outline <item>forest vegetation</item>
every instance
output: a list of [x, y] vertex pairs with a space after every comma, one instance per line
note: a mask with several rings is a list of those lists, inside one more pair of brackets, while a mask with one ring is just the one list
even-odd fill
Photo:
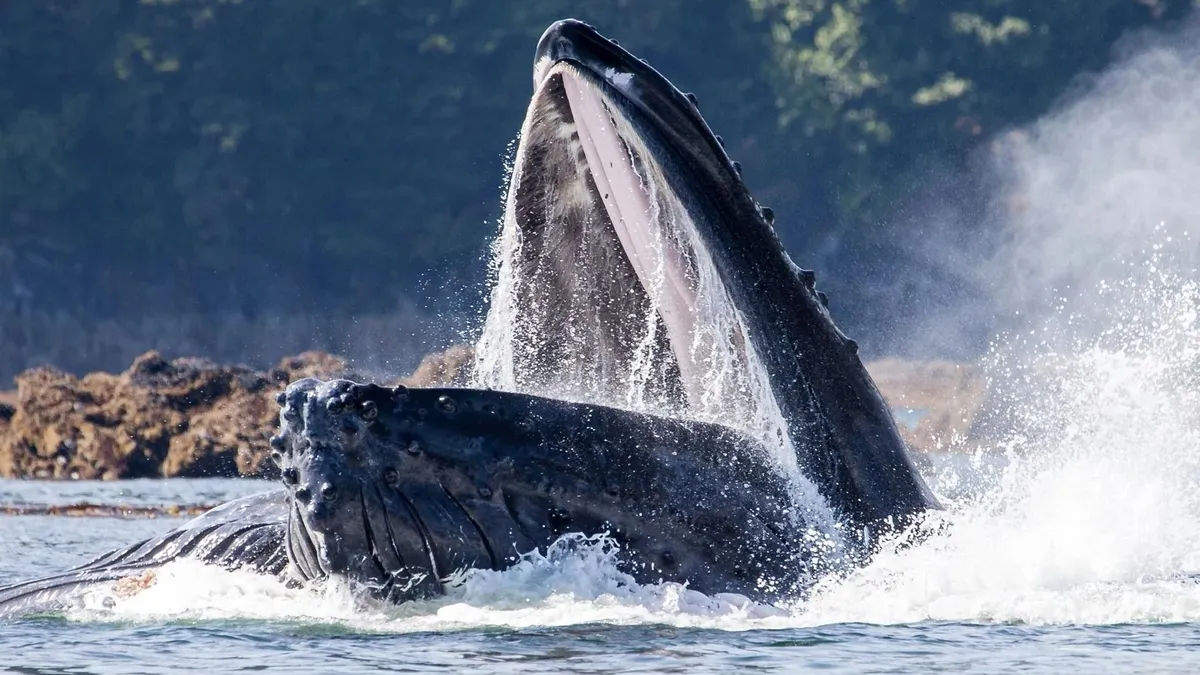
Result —
[[[903, 260], [902, 209], [940, 184], [956, 195], [970, 193], [967, 166], [991, 138], [1042, 115], [1082, 76], [1106, 66], [1120, 37], [1140, 27], [1170, 25], [1191, 10], [1194, 0], [654, 0], [345, 0], [10, 0], [0, 4], [0, 347], [24, 359], [14, 346], [46, 339], [17, 324], [42, 315], [71, 316], [81, 327], [125, 317], [309, 312], [367, 315], [392, 311], [401, 298], [424, 302], [479, 285], [485, 266], [481, 259], [498, 214], [505, 148], [514, 138], [529, 97], [532, 50], [541, 31], [554, 19], [573, 15], [591, 22], [697, 96], [703, 113], [738, 161], [758, 199], [778, 212], [777, 228], [795, 259], [834, 286], [834, 310], [851, 314], [871, 295], [868, 286]], [[0, 375], [29, 364], [2, 363]]]

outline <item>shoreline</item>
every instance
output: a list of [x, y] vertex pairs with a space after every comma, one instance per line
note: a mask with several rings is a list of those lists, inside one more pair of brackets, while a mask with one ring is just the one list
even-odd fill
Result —
[[[16, 376], [17, 389], [0, 391], [0, 477], [69, 480], [86, 479], [276, 477], [267, 440], [279, 425], [274, 395], [290, 382], [306, 377], [368, 380], [349, 370], [346, 361], [329, 353], [313, 351], [282, 359], [275, 367], [264, 371], [197, 358], [166, 359], [153, 350], [138, 357], [129, 368], [119, 374], [92, 372], [80, 378], [50, 367], [32, 368]], [[888, 357], [865, 364], [893, 412], [902, 436], [919, 462], [925, 453], [954, 453], [979, 447], [975, 423], [988, 402], [984, 376], [971, 364], [940, 360], [913, 361]], [[463, 385], [474, 355], [470, 347], [460, 345], [426, 355], [411, 375], [381, 384], [415, 386]]]

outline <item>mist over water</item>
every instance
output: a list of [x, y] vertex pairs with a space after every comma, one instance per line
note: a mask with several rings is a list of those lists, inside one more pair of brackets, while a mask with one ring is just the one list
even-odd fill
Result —
[[1071, 339], [1108, 330], [1115, 298], [1097, 296], [1105, 284], [1120, 283], [1138, 274], [1152, 246], [1161, 245], [1158, 266], [1194, 280], [1200, 259], [1200, 230], [1200, 116], [1200, 18], [1194, 15], [1174, 32], [1145, 31], [1129, 35], [1117, 44], [1115, 63], [1101, 73], [1080, 77], [1058, 106], [1029, 127], [1000, 133], [981, 149], [975, 179], [985, 186], [987, 207], [980, 223], [957, 203], [932, 203], [911, 219], [921, 224], [911, 245], [934, 271], [927, 276], [950, 281], [922, 285], [934, 296], [951, 294], [955, 299], [921, 308], [924, 321], [892, 341], [892, 350], [923, 354], [972, 353], [978, 335], [1039, 330], [1046, 339]]
[[[921, 525], [933, 535], [916, 547], [885, 550], [869, 566], [823, 588], [805, 613], [822, 621], [908, 622], [925, 619], [1012, 621], [1036, 623], [1109, 623], [1200, 620], [1200, 584], [1189, 576], [1200, 571], [1200, 387], [1197, 379], [1200, 285], [1163, 272], [1153, 278], [1107, 284], [1093, 296], [1109, 302], [1111, 327], [1090, 338], [1041, 338], [1042, 331], [998, 339], [987, 359], [992, 388], [1006, 400], [1004, 426], [977, 451], [965, 446], [933, 472], [934, 484], [949, 508]], [[1070, 315], [1054, 317], [1054, 325], [1074, 325]]]

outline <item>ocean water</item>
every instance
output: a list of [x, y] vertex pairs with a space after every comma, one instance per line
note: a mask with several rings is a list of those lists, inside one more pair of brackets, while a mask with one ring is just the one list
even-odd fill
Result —
[[[946, 454], [929, 456], [922, 469], [945, 507], [882, 547], [867, 565], [821, 581], [809, 597], [768, 607], [724, 596], [709, 597], [672, 583], [637, 585], [619, 570], [616, 552], [602, 540], [579, 542], [527, 558], [506, 572], [474, 572], [445, 597], [388, 608], [362, 606], [344, 588], [288, 589], [273, 579], [181, 561], [162, 568], [152, 586], [129, 598], [98, 590], [77, 610], [0, 623], [0, 671], [31, 673], [109, 673], [260, 670], [352, 673], [382, 670], [476, 672], [702, 672], [827, 670], [851, 672], [1200, 672], [1200, 284], [1165, 270], [1154, 251], [1125, 281], [1100, 284], [1080, 306], [1107, 312], [1103, 330], [1066, 331], [1078, 321], [1066, 303], [1045, 327], [997, 338], [983, 362], [992, 395], [991, 412], [972, 439], [957, 439]], [[0, 515], [0, 584], [65, 569], [100, 553], [165, 530], [181, 519]], [[23, 508], [84, 503], [135, 506], [212, 504], [274, 486], [251, 480], [166, 480], [111, 483], [0, 481], [0, 505]]]
[[[151, 586], [128, 598], [101, 588], [76, 610], [0, 623], [0, 671], [31, 673], [136, 673], [190, 671], [365, 672], [702, 672], [830, 670], [841, 672], [1200, 672], [1200, 284], [1164, 265], [1162, 248], [1154, 247], [1122, 276], [1073, 297], [1031, 328], [997, 338], [983, 360], [992, 399], [972, 439], [956, 439], [946, 454], [929, 456], [922, 469], [945, 507], [882, 546], [866, 566], [821, 581], [808, 597], [770, 606], [724, 596], [709, 597], [673, 583], [638, 585], [620, 571], [616, 553], [604, 540], [578, 541], [526, 558], [508, 571], [471, 573], [444, 597], [387, 608], [362, 606], [345, 588], [289, 589], [273, 579], [181, 561], [162, 568]], [[0, 515], [0, 584], [62, 570], [104, 552], [173, 527], [180, 519]], [[0, 505], [26, 510], [83, 503], [134, 506], [211, 504], [273, 487], [250, 480], [167, 480], [112, 483], [0, 481]]]
[[[258, 576], [180, 561], [161, 570], [155, 584], [133, 597], [108, 599], [100, 592], [79, 610], [0, 623], [0, 670], [28, 673], [88, 673], [270, 670], [281, 672], [465, 671], [484, 672], [702, 672], [827, 670], [851, 672], [1197, 672], [1200, 668], [1200, 301], [1200, 287], [1165, 274], [1146, 281], [1103, 287], [1096, 301], [1117, 308], [1110, 328], [1086, 339], [1032, 332], [997, 341], [986, 362], [999, 411], [977, 441], [960, 440], [950, 453], [930, 457], [924, 471], [946, 507], [882, 550], [867, 566], [821, 582], [810, 598], [776, 606], [753, 605], [732, 597], [708, 597], [675, 584], [637, 585], [619, 571], [612, 549], [599, 540], [529, 557], [509, 571], [474, 573], [444, 598], [383, 609], [359, 606], [344, 589], [295, 590]], [[91, 556], [169, 528], [179, 519], [0, 515], [0, 583], [66, 568]], [[141, 505], [212, 503], [272, 487], [257, 481], [166, 480], [116, 483], [0, 481], [0, 504], [12, 505], [92, 503]], [[1111, 298], [1152, 297], [1152, 302], [1111, 302]]]
[[[627, 584], [603, 550], [527, 561], [512, 572], [480, 574], [449, 598], [385, 611], [360, 609], [336, 590], [314, 593], [286, 589], [264, 578], [181, 563], [165, 568], [156, 586], [109, 609], [96, 608], [0, 623], [0, 671], [30, 673], [146, 673], [183, 671], [372, 672], [385, 669], [406, 672], [703, 672], [824, 670], [881, 673], [904, 672], [1195, 672], [1200, 641], [1200, 587], [1187, 579], [1115, 571], [1122, 559], [1137, 560], [1154, 551], [1120, 551], [1094, 539], [1101, 525], [1059, 542], [1060, 555], [1051, 551], [1079, 514], [1072, 511], [1057, 525], [1020, 525], [997, 513], [993, 540], [965, 517], [947, 532], [836, 583], [807, 605], [783, 608], [738, 606], [670, 585], [643, 587]], [[178, 519], [143, 519], [0, 516], [0, 579], [9, 580], [64, 568], [98, 552], [171, 527]], [[254, 481], [171, 480], [130, 484], [2, 482], [0, 492], [6, 502], [41, 500], [61, 490], [95, 503], [156, 504], [166, 497], [192, 503], [244, 494], [271, 486]], [[961, 476], [979, 467], [973, 458], [959, 457], [937, 462], [940, 471]], [[993, 460], [984, 472], [1006, 471]]]

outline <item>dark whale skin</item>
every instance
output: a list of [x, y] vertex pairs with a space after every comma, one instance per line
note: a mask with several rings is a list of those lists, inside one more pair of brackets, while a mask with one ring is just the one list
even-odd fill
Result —
[[764, 463], [765, 452], [755, 441], [722, 426], [520, 394], [474, 389], [417, 389], [307, 380], [289, 386], [282, 414], [285, 426], [277, 444], [293, 513], [329, 552], [317, 566], [303, 557], [296, 563], [313, 577], [329, 572], [355, 579], [397, 601], [441, 590], [441, 580], [467, 568], [504, 569], [527, 551], [544, 548], [566, 533], [609, 534], [620, 548], [621, 566], [639, 582], [676, 581], [706, 593], [731, 592], [767, 601], [796, 590], [807, 574], [804, 518], [796, 512], [785, 481]]

